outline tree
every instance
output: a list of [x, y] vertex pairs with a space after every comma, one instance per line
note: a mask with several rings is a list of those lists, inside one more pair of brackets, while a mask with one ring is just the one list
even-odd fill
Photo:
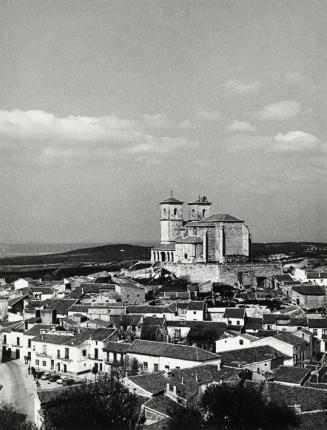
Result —
[[60, 430], [126, 430], [136, 423], [139, 415], [139, 403], [137, 397], [129, 392], [119, 381], [118, 376], [105, 374], [99, 376], [96, 383], [83, 384], [79, 386], [75, 386], [64, 389], [57, 397], [49, 402], [46, 407], [45, 419], [46, 429], [54, 428]]
[[137, 375], [139, 372], [140, 367], [139, 363], [137, 359], [133, 358], [130, 365], [130, 375]]
[[202, 429], [202, 418], [201, 413], [198, 409], [190, 407], [185, 408], [177, 404], [174, 408], [169, 411], [169, 415], [171, 419], [169, 423], [169, 430], [198, 430]]
[[278, 403], [266, 400], [260, 391], [254, 387], [241, 385], [235, 386], [224, 385], [220, 386], [215, 385], [208, 388], [205, 392], [202, 398], [202, 409], [205, 419], [205, 428], [212, 430], [224, 429], [225, 430], [286, 430], [298, 427], [298, 419], [294, 411], [290, 409], [282, 402]]
[[10, 404], [5, 402], [0, 402], [0, 430], [36, 430], [35, 426], [32, 422], [27, 419], [25, 415], [20, 413]]

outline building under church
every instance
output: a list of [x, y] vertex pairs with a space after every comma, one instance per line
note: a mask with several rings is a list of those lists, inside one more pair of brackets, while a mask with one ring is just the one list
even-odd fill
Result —
[[160, 208], [161, 242], [159, 246], [155, 247], [151, 250], [151, 261], [154, 262], [158, 261], [168, 263], [227, 263], [240, 262], [244, 263], [249, 260], [250, 244], [250, 235], [249, 230], [244, 221], [227, 214], [210, 213], [211, 204], [205, 196], [199, 196], [198, 200], [188, 203], [188, 220], [184, 220], [183, 207], [183, 203], [172, 196], [160, 203]]

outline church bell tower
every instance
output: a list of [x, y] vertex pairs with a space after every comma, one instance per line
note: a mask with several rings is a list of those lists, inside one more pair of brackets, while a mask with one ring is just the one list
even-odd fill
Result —
[[183, 202], [175, 199], [171, 193], [170, 197], [160, 203], [160, 210], [161, 240], [161, 244], [169, 244], [175, 241], [177, 237], [180, 233], [180, 230], [183, 225]]

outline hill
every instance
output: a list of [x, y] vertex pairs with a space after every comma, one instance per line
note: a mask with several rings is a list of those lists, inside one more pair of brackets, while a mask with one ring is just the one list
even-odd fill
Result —
[[150, 260], [150, 247], [125, 244], [111, 244], [109, 245], [104, 245], [78, 249], [60, 253], [40, 255], [17, 256], [1, 258], [0, 261], [0, 265], [27, 265], [77, 263], [85, 263], [89, 262], [96, 263], [100, 263], [117, 262], [125, 260]]

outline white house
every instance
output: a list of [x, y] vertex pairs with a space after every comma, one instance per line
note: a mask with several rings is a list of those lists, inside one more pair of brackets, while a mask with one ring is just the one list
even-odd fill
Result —
[[320, 349], [322, 353], [323, 353], [327, 352], [327, 319], [325, 318], [308, 318], [308, 328], [309, 330], [314, 336], [315, 337], [320, 340]]
[[112, 329], [98, 328], [100, 329], [88, 329], [75, 336], [64, 332], [60, 334], [46, 334], [42, 333], [32, 340], [32, 350], [31, 365], [39, 369], [47, 371], [54, 371], [67, 374], [78, 375], [89, 372], [95, 366], [99, 371], [104, 370], [103, 366], [104, 358], [103, 346], [105, 341], [112, 337], [115, 338], [116, 330]]
[[244, 326], [245, 322], [246, 314], [245, 309], [237, 308], [226, 308], [224, 313], [223, 318], [229, 328], [238, 329], [238, 331], [242, 327]]
[[33, 279], [31, 278], [20, 278], [13, 282], [14, 288], [15, 290], [29, 287], [33, 282]]
[[178, 302], [177, 305], [177, 315], [181, 320], [194, 321], [203, 321], [204, 319], [205, 309], [205, 305], [204, 301], [189, 301], [187, 302]]
[[259, 340], [259, 338], [255, 336], [246, 333], [242, 334], [236, 335], [228, 334], [223, 338], [216, 341], [216, 347], [215, 351], [218, 353], [225, 351], [229, 351], [247, 348], [251, 347], [255, 341]]
[[142, 366], [144, 371], [154, 372], [163, 370], [168, 371], [175, 368], [186, 368], [202, 364], [216, 364], [220, 369], [220, 356], [216, 354], [197, 347], [186, 346], [182, 345], [136, 339], [133, 343], [128, 351], [128, 356], [131, 358], [135, 358]]

